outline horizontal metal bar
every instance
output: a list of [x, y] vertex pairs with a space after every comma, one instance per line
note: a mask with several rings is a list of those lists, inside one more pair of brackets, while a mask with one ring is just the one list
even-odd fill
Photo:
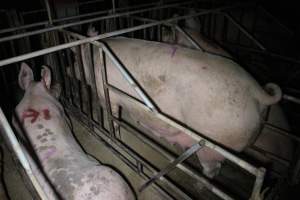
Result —
[[[65, 21], [70, 20], [81, 19], [79, 18], [89, 17], [102, 14], [108, 14], [109, 12], [109, 10], [103, 10], [105, 11], [101, 11], [93, 12], [85, 14], [72, 16], [58, 19], [54, 19], [53, 22], [56, 23]], [[48, 21], [42, 21], [44, 22], [39, 22], [31, 24], [15, 27], [8, 28], [6, 29], [2, 29], [0, 30], [0, 34], [3, 33], [20, 30], [22, 29], [31, 28], [37, 26], [44, 25], [48, 25]], [[136, 6], [127, 7], [123, 8], [117, 8], [116, 11], [128, 10], [132, 9], [136, 9], [153, 5], [155, 5], [155, 3], [150, 3], [148, 4], [144, 4]]]
[[204, 142], [203, 140], [193, 145], [189, 148], [177, 158], [170, 163], [163, 169], [159, 172], [154, 175], [140, 187], [139, 191], [141, 192], [157, 180], [164, 176], [174, 169], [176, 166], [184, 161], [199, 150], [204, 147]]
[[264, 127], [265, 127], [269, 129], [274, 131], [272, 133], [276, 134], [280, 134], [285, 136], [300, 143], [300, 138], [291, 134], [290, 135], [288, 131], [283, 129], [279, 127], [277, 127], [267, 122], [264, 123]]
[[92, 4], [106, 1], [104, 0], [92, 0], [88, 1], [80, 2], [79, 3], [78, 2], [79, 6], [88, 4]]
[[241, 5], [238, 5], [234, 6], [228, 6], [215, 9], [211, 10], [209, 10], [185, 16], [181, 16], [173, 18], [171, 18], [157, 22], [150, 23], [133, 27], [120, 30], [102, 34], [92, 37], [87, 38], [72, 42], [47, 48], [48, 49], [39, 50], [31, 53], [25, 54], [11, 58], [5, 59], [0, 61], [0, 67], [6, 65], [18, 62], [35, 57], [36, 57], [47, 54], [72, 47], [90, 42], [114, 36], [120, 35], [126, 33], [135, 31], [167, 23], [178, 20], [189, 18], [194, 16], [198, 16], [202, 15], [219, 10], [233, 8]]
[[286, 167], [288, 167], [290, 163], [289, 162], [289, 161], [283, 158], [279, 157], [271, 152], [266, 151], [260, 148], [261, 147], [254, 146], [250, 146], [250, 149], [257, 152], [261, 154], [263, 154], [263, 156], [265, 156], [280, 163]]
[[20, 12], [21, 15], [26, 15], [33, 14], [41, 12], [47, 12], [47, 10], [45, 9], [37, 9], [39, 10], [34, 10], [28, 11]]
[[283, 95], [283, 99], [290, 101], [297, 104], [300, 104], [300, 99], [293, 96], [292, 96], [285, 94]]
[[45, 22], [40, 22], [32, 24], [30, 24], [22, 26], [9, 28], [0, 30], [0, 34], [8, 32], [10, 32], [24, 29], [36, 27], [44, 25], [47, 25], [48, 23], [48, 21], [43, 21]]
[[270, 52], [269, 50], [264, 51], [262, 50], [251, 48], [252, 47], [243, 46], [236, 44], [227, 42], [223, 42], [222, 44], [230, 48], [235, 48], [246, 51], [254, 53], [261, 54], [275, 58], [276, 58], [287, 61], [292, 63], [299, 64], [300, 64], [300, 60], [299, 60], [292, 58], [280, 55], [279, 54], [274, 52]]
[[80, 25], [93, 22], [102, 20], [107, 19], [126, 16], [134, 14], [141, 13], [153, 10], [161, 9], [169, 7], [174, 7], [186, 4], [191, 2], [187, 2], [183, 3], [171, 4], [157, 7], [149, 8], [133, 11], [131, 11], [123, 13], [119, 13], [106, 16], [96, 17], [97, 18], [88, 19], [76, 22], [71, 22], [66, 24], [53, 26], [43, 29], [19, 34], [0, 38], [0, 43], [3, 42], [17, 39], [30, 36], [39, 34], [51, 31], [53, 31], [78, 25]]

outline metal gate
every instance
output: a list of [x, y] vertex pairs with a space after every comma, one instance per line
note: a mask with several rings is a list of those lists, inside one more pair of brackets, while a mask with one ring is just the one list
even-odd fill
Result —
[[[77, 118], [91, 133], [105, 144], [126, 164], [146, 181], [141, 190], [151, 184], [168, 199], [194, 199], [165, 175], [175, 167], [203, 184], [209, 190], [217, 196], [223, 199], [242, 198], [236, 194], [224, 192], [223, 187], [217, 186], [184, 161], [203, 146], [211, 148], [223, 155], [231, 162], [245, 170], [254, 178], [250, 191], [246, 198], [257, 199], [260, 195], [265, 173], [265, 168], [256, 167], [207, 139], [174, 121], [159, 111], [126, 70], [111, 50], [98, 40], [120, 35], [157, 41], [161, 40], [162, 27], [167, 26], [180, 32], [197, 48], [201, 50], [201, 45], [194, 42], [189, 35], [172, 22], [192, 17], [198, 17], [204, 24], [200, 31], [210, 38], [229, 48], [238, 60], [245, 63], [244, 67], [251, 72], [256, 65], [251, 65], [259, 59], [265, 61], [270, 57], [279, 60], [283, 63], [289, 63], [293, 67], [299, 65], [299, 61], [268, 51], [261, 40], [254, 37], [256, 18], [249, 18], [243, 26], [243, 18], [247, 18], [247, 10], [253, 9], [253, 13], [258, 9], [257, 5], [242, 4], [198, 9], [194, 14], [188, 14], [189, 10], [195, 6], [194, 2], [179, 3], [175, 2], [164, 5], [148, 4], [124, 8], [113, 8], [109, 10], [58, 19], [52, 19], [52, 15], [48, 4], [45, 9], [30, 13], [38, 13], [47, 11], [48, 21], [26, 24], [15, 27], [0, 30], [4, 36], [0, 38], [0, 43], [17, 49], [23, 44], [17, 44], [18, 39], [32, 44], [34, 39], [40, 43], [34, 47], [29, 46], [21, 56], [16, 53], [7, 55], [5, 59], [0, 61], [1, 73], [6, 80], [6, 68], [17, 67], [16, 63], [30, 59], [31, 64], [48, 63], [53, 69], [56, 81], [63, 85], [63, 95], [61, 99], [68, 112]], [[178, 129], [199, 142], [179, 156], [175, 155], [162, 146], [121, 119], [116, 117], [112, 114], [109, 96], [109, 92], [113, 92], [131, 100], [137, 106], [152, 114], [169, 125]], [[107, 82], [104, 67], [102, 71], [105, 99], [99, 99], [96, 93], [95, 79], [91, 85], [86, 82], [83, 71], [82, 60], [79, 59], [80, 78], [76, 78], [71, 48], [78, 52], [82, 44], [88, 44], [91, 50], [93, 46], [99, 48], [114, 64], [126, 80], [134, 89], [143, 101], [137, 101]], [[115, 129], [114, 124], [132, 134], [142, 142], [148, 145], [168, 160], [170, 164], [163, 169], [157, 169], [150, 161], [145, 159], [124, 142], [121, 137]], [[102, 28], [99, 35], [92, 37], [86, 37], [72, 31], [75, 30], [84, 30], [88, 23], [93, 23]], [[292, 174], [293, 181], [297, 181], [300, 161], [296, 158]], [[271, 128], [295, 140], [300, 141], [297, 137], [269, 124], [266, 125]], [[300, 100], [291, 95], [285, 94], [284, 99], [298, 104]], [[12, 86], [7, 83], [6, 88], [8, 94]], [[270, 81], [261, 77], [260, 82]], [[61, 66], [70, 66], [70, 73], [66, 68]], [[247, 51], [254, 57], [249, 58]], [[285, 80], [278, 80], [282, 85]], [[13, 35], [8, 35], [12, 32], [18, 32]], [[172, 17], [175, 12], [178, 16]], [[271, 79], [277, 76], [276, 72]], [[249, 32], [249, 27], [253, 28]], [[237, 14], [240, 18], [236, 19]]]

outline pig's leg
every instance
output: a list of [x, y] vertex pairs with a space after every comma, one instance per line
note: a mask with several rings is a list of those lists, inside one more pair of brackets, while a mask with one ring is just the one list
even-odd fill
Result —
[[198, 151], [197, 154], [198, 158], [203, 168], [203, 173], [210, 178], [212, 178], [218, 174], [221, 168], [222, 160], [223, 162], [225, 158], [220, 154], [213, 150], [207, 147], [205, 147]]

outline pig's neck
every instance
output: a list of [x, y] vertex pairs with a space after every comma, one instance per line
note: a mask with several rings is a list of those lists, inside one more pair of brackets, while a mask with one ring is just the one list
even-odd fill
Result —
[[35, 150], [40, 161], [46, 168], [50, 167], [55, 160], [65, 157], [84, 158], [85, 155], [81, 148], [75, 140], [72, 134], [71, 129], [67, 123], [67, 119], [62, 109], [56, 105], [59, 102], [51, 101], [46, 98], [30, 98], [21, 107], [19, 114], [18, 114], [27, 136]]

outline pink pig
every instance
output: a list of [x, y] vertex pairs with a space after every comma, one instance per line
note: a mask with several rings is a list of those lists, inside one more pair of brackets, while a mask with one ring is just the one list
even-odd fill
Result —
[[19, 84], [21, 88], [25, 90], [25, 94], [23, 98], [16, 108], [16, 114], [21, 126], [34, 149], [43, 170], [57, 192], [63, 199], [72, 200], [90, 200], [94, 199], [113, 200], [130, 200], [135, 199], [134, 194], [124, 179], [114, 170], [106, 166], [102, 165], [98, 162], [89, 158], [84, 152], [75, 140], [73, 136], [70, 128], [68, 119], [65, 114], [63, 107], [55, 97], [59, 94], [58, 90], [50, 90], [51, 78], [50, 70], [44, 65], [41, 74], [42, 80], [36, 83], [33, 78], [33, 73], [29, 66], [24, 63], [22, 63], [19, 75]]

